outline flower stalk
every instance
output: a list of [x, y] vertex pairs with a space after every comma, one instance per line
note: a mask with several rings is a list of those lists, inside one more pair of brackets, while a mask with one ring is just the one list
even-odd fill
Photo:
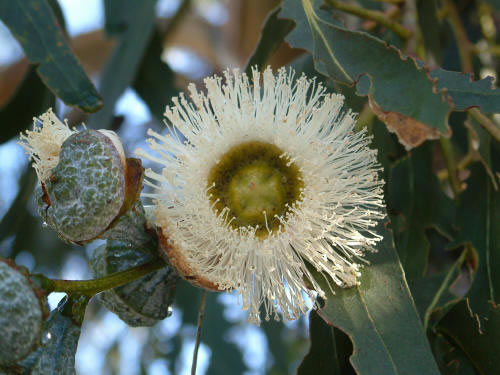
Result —
[[101, 278], [86, 280], [74, 280], [50, 279], [42, 275], [34, 275], [40, 282], [43, 289], [49, 293], [54, 292], [63, 292], [72, 295], [85, 295], [90, 297], [103, 291], [121, 286], [129, 282], [134, 281], [144, 276], [160, 269], [166, 266], [165, 262], [159, 258], [152, 261], [124, 271], [117, 272]]

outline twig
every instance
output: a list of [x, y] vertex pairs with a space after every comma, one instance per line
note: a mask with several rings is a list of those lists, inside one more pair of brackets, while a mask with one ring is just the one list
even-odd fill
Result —
[[469, 113], [473, 116], [475, 120], [479, 122], [482, 127], [489, 133], [493, 136], [497, 142], [500, 142], [500, 128], [494, 123], [486, 116], [481, 113], [477, 108], [469, 109]]
[[[466, 169], [470, 164], [478, 160], [479, 159], [477, 151], [475, 150], [471, 147], [469, 147], [469, 150], [467, 154], [458, 162], [457, 167], [457, 171], [462, 171]], [[444, 180], [448, 179], [449, 173], [448, 175], [448, 171], [445, 167], [445, 169], [440, 170], [437, 172], [437, 176], [440, 181], [444, 181]]]
[[193, 355], [192, 366], [191, 371], [191, 375], [196, 375], [197, 360], [198, 354], [199, 344], [200, 346], [201, 330], [203, 321], [205, 304], [206, 290], [203, 290], [201, 298], [199, 315], [197, 331], [196, 340]]
[[343, 3], [336, 0], [326, 0], [325, 3], [331, 7], [341, 11], [355, 15], [361, 18], [373, 21], [391, 30], [404, 40], [408, 39], [412, 34], [412, 32], [400, 24], [389, 19], [386, 16], [383, 12], [365, 9], [352, 4], [347, 3]]
[[458, 173], [455, 155], [451, 141], [447, 138], [441, 136], [440, 143], [442, 152], [445, 159], [448, 172], [448, 178], [456, 200], [460, 192], [460, 182], [458, 177]]
[[462, 69], [465, 72], [473, 72], [472, 56], [474, 50], [473, 46], [469, 40], [467, 34], [460, 17], [459, 13], [452, 0], [443, 0], [444, 5], [448, 11], [447, 15], [448, 14], [451, 27], [456, 39], [458, 51], [459, 53]]

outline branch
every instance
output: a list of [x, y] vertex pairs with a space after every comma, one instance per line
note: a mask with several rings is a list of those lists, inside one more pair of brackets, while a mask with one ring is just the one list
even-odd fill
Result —
[[341, 11], [355, 15], [361, 18], [373, 21], [389, 29], [395, 33], [400, 37], [405, 40], [409, 38], [412, 34], [412, 32], [403, 26], [398, 23], [391, 20], [387, 18], [383, 12], [365, 9], [352, 4], [343, 3], [336, 0], [325, 0], [325, 3], [331, 7]]

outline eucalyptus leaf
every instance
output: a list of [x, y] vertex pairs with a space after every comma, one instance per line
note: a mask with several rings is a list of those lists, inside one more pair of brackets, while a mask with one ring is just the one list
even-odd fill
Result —
[[451, 133], [448, 124], [449, 105], [443, 100], [443, 94], [435, 91], [435, 84], [428, 76], [427, 70], [419, 66], [413, 58], [405, 56], [394, 47], [388, 46], [380, 40], [367, 33], [350, 30], [332, 21], [326, 21], [323, 13], [317, 9], [321, 2], [320, 0], [304, 0], [300, 1], [284, 0], [280, 17], [293, 20], [296, 24], [295, 29], [288, 35], [287, 40], [293, 47], [302, 48], [312, 52], [315, 62], [316, 70], [320, 73], [328, 76], [339, 83], [357, 85], [358, 94], [368, 96], [373, 110], [399, 138], [400, 142], [408, 148], [417, 146], [427, 139], [434, 139]]
[[22, 46], [26, 55], [32, 64], [38, 64], [37, 70], [38, 74], [47, 87], [51, 89], [53, 93], [68, 105], [77, 107], [85, 112], [96, 112], [102, 105], [101, 98], [77, 59], [69, 47], [64, 35], [48, 3], [43, 0], [9, 1], [0, 1], [0, 19], [5, 23]]
[[141, 1], [127, 0], [119, 2], [119, 13], [108, 13], [116, 11], [118, 2], [113, 2], [106, 5], [106, 18], [109, 26], [109, 17], [113, 17], [113, 27], [119, 24], [119, 29], [124, 31], [117, 34], [118, 42], [110, 59], [105, 66], [99, 86], [100, 91], [105, 102], [102, 110], [90, 118], [88, 126], [92, 128], [107, 128], [111, 125], [116, 101], [133, 82], [142, 57], [145, 51], [153, 31], [155, 18], [155, 0], [145, 0]]
[[[326, 294], [326, 304], [320, 311], [321, 316], [332, 325], [349, 335], [353, 343], [354, 351], [350, 361], [358, 375], [372, 374], [374, 368], [379, 374], [389, 375], [393, 374], [418, 375], [424, 374], [438, 375], [439, 371], [435, 362], [404, 276], [403, 270], [395, 251], [391, 232], [385, 229], [385, 223], [380, 223], [376, 229], [377, 233], [383, 235], [383, 239], [377, 248], [377, 253], [367, 255], [370, 264], [363, 268], [359, 286], [343, 289], [335, 287], [335, 294], [331, 294], [327, 285], [322, 287]], [[324, 283], [322, 275], [318, 275], [317, 280]]]
[[440, 69], [436, 69], [430, 72], [430, 76], [437, 80], [437, 87], [439, 90], [446, 89], [446, 94], [450, 97], [455, 109], [462, 111], [474, 107], [478, 108], [485, 113], [496, 113], [500, 112], [500, 89], [494, 87], [494, 78], [490, 76], [478, 81], [473, 81], [472, 76], [468, 74]]

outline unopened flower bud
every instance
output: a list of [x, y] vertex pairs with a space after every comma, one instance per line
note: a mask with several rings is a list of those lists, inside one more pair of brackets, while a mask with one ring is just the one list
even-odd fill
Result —
[[0, 366], [10, 366], [23, 359], [39, 345], [43, 330], [45, 318], [49, 315], [45, 295], [36, 286], [22, 269], [8, 260], [0, 259]]
[[[37, 199], [41, 216], [66, 241], [83, 244], [97, 238], [110, 228], [134, 205], [142, 184], [142, 167], [138, 159], [126, 159], [123, 147], [117, 135], [113, 131], [85, 129], [81, 131], [70, 130], [66, 124], [61, 122], [50, 110], [35, 121], [34, 131], [27, 131], [25, 135], [21, 135], [22, 144], [29, 154], [41, 184]], [[37, 126], [37, 122], [41, 122], [41, 126]]]

